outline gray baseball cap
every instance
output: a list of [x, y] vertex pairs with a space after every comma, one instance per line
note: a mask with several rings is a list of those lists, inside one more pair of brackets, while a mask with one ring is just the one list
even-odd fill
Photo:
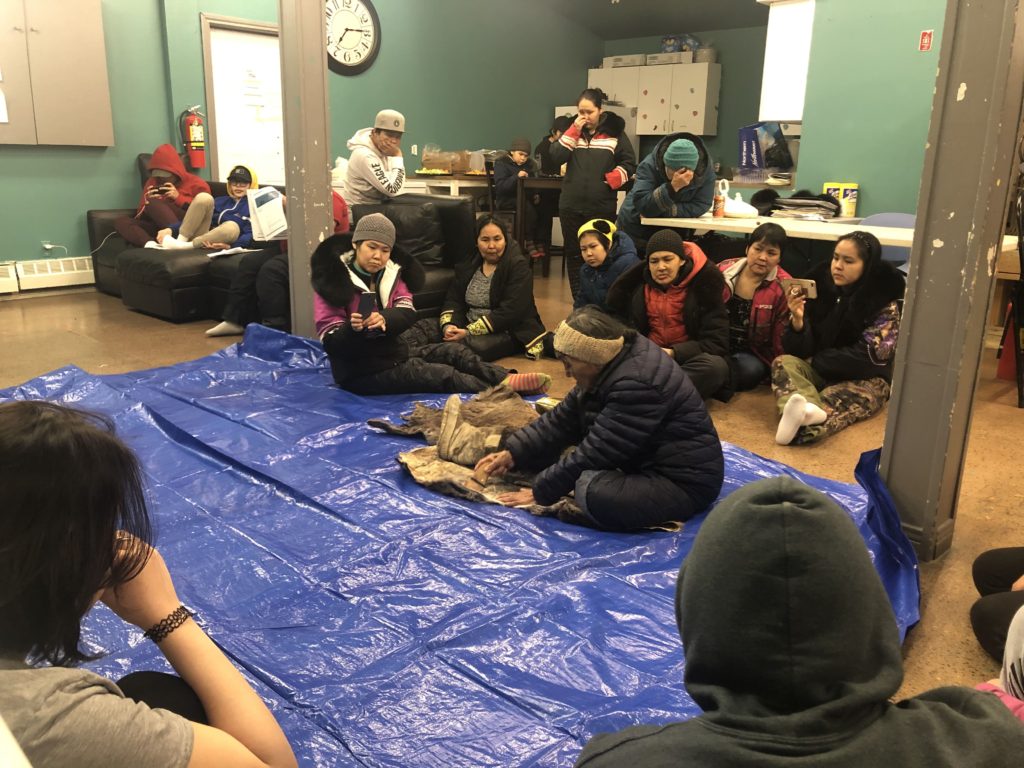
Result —
[[405, 133], [405, 118], [400, 112], [390, 109], [384, 109], [377, 113], [373, 127], [376, 129], [380, 129], [400, 132]]

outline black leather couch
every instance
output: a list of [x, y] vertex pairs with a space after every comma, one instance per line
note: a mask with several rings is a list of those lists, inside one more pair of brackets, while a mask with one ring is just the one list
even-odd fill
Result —
[[[232, 278], [242, 254], [210, 260], [204, 251], [185, 250], [169, 251], [131, 247], [114, 231], [113, 222], [118, 216], [134, 214], [134, 209], [88, 210], [87, 223], [98, 290], [121, 298], [130, 308], [174, 322], [220, 317]], [[377, 205], [358, 205], [350, 212], [353, 226], [360, 216], [379, 210], [395, 222], [400, 245], [419, 257], [427, 274], [425, 287], [413, 295], [419, 316], [437, 315], [454, 272], [454, 263], [472, 253], [475, 237], [475, 206], [472, 198], [409, 194]], [[146, 168], [150, 155], [144, 154], [137, 157], [141, 185], [148, 176]], [[224, 182], [210, 182], [213, 196], [227, 194]], [[278, 250], [279, 244], [273, 243], [267, 246]]]

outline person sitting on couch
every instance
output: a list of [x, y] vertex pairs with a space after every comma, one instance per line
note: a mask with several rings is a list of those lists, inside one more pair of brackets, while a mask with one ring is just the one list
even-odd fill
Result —
[[199, 248], [220, 250], [232, 247], [248, 247], [252, 241], [252, 229], [247, 191], [258, 186], [255, 173], [247, 166], [237, 165], [229, 172], [227, 180], [227, 194], [215, 198], [206, 192], [197, 194], [179, 226], [174, 226], [160, 230], [153, 241], [147, 243], [146, 247], [160, 247], [166, 249], [188, 249]]
[[405, 127], [405, 118], [400, 112], [385, 108], [376, 114], [373, 127], [358, 130], [346, 144], [351, 152], [346, 173], [344, 197], [350, 208], [358, 204], [382, 202], [401, 193], [405, 178], [404, 161], [401, 150], [401, 142]]
[[134, 216], [121, 216], [114, 220], [114, 228], [129, 245], [142, 247], [155, 237], [160, 230], [177, 225], [181, 221], [194, 197], [200, 193], [210, 194], [209, 184], [201, 178], [186, 171], [180, 158], [171, 144], [162, 144], [155, 149], [147, 167], [150, 175], [144, 184], [138, 208]]
[[505, 368], [483, 361], [465, 345], [436, 343], [411, 348], [401, 336], [416, 320], [411, 290], [419, 290], [425, 280], [423, 269], [415, 258], [395, 249], [396, 233], [394, 225], [384, 214], [374, 213], [360, 217], [352, 234], [333, 235], [318, 246], [311, 259], [315, 328], [327, 354], [334, 380], [342, 388], [359, 395], [374, 395], [431, 392], [436, 393], [479, 392], [502, 383], [523, 394], [545, 392], [551, 377], [544, 374], [510, 374]]

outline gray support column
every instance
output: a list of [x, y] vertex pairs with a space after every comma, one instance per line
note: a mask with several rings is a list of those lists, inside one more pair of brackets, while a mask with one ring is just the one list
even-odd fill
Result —
[[950, 547], [982, 348], [986, 314], [994, 282], [994, 267], [1005, 220], [1016, 142], [1019, 136], [1024, 78], [1024, 11], [1017, 0], [949, 0], [947, 10], [903, 316], [881, 468], [901, 515], [904, 528], [922, 560], [932, 560]]
[[333, 222], [329, 174], [328, 109], [324, 3], [307, 0], [279, 0], [281, 70], [288, 205], [287, 210], [289, 232], [288, 245], [292, 324], [292, 332], [297, 335], [313, 336], [313, 294], [310, 282], [309, 258], [313, 250], [333, 229]]

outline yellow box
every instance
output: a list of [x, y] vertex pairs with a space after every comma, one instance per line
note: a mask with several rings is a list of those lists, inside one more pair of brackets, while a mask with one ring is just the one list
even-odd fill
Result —
[[859, 185], [857, 183], [841, 182], [825, 182], [823, 185], [823, 193], [831, 195], [840, 203], [841, 209], [841, 216], [847, 218], [852, 218], [856, 217], [857, 202]]

